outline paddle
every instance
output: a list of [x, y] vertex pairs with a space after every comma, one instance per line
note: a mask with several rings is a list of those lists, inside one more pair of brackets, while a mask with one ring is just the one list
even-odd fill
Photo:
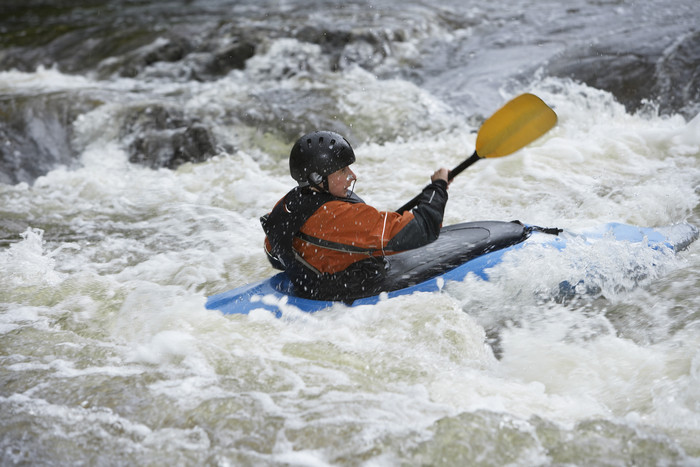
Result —
[[[473, 154], [449, 172], [450, 181], [469, 166], [482, 158], [494, 158], [506, 156], [522, 148], [543, 135], [557, 123], [557, 114], [535, 95], [526, 93], [512, 99], [485, 121], [478, 132], [476, 143], [476, 148]], [[421, 195], [419, 194], [396, 211], [402, 213], [412, 209], [417, 205]]]

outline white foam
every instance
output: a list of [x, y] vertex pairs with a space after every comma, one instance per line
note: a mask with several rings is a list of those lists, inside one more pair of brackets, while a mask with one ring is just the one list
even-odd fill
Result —
[[28, 228], [21, 236], [21, 241], [10, 245], [9, 249], [0, 252], [0, 274], [3, 278], [3, 287], [7, 290], [14, 287], [25, 286], [29, 284], [53, 286], [61, 282], [65, 276], [55, 270], [55, 260], [52, 254], [44, 252], [43, 230], [39, 229]]

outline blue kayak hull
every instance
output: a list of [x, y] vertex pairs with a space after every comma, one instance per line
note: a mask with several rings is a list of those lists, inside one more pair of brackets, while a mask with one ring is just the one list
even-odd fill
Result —
[[[283, 271], [267, 279], [208, 297], [205, 308], [219, 311], [225, 314], [245, 314], [257, 309], [265, 309], [280, 317], [289, 306], [305, 312], [315, 312], [331, 307], [339, 302], [303, 298], [294, 295], [291, 282]], [[491, 252], [489, 248], [482, 248], [483, 253], [435, 276], [409, 286], [344, 303], [349, 306], [370, 305], [389, 298], [421, 292], [435, 292], [441, 290], [447, 282], [464, 280], [469, 274], [473, 274], [485, 280], [489, 280], [488, 270], [500, 263], [506, 253], [519, 249], [531, 242], [538, 242], [559, 250], [566, 248], [567, 235], [556, 236], [534, 230], [531, 235], [514, 240], [508, 246], [499, 246]], [[678, 251], [684, 249], [698, 237], [698, 229], [687, 223], [657, 228], [646, 228], [617, 223], [610, 223], [577, 235], [589, 240], [599, 239], [605, 237], [625, 242], [636, 243], [643, 242], [651, 248]], [[440, 238], [432, 245], [433, 251], [440, 246]], [[477, 225], [480, 223], [468, 223], [450, 227], [469, 226]], [[415, 260], [425, 264], [425, 258]], [[486, 222], [488, 227], [498, 223]], [[444, 248], [454, 248], [453, 244]]]

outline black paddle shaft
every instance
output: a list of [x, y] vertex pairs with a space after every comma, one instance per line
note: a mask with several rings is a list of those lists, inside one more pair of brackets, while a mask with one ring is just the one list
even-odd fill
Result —
[[[448, 177], [448, 181], [451, 181], [464, 170], [481, 158], [476, 151], [471, 156], [463, 161], [449, 172]], [[418, 203], [421, 195], [419, 194], [412, 199], [401, 207], [395, 212], [401, 214], [414, 208]]]

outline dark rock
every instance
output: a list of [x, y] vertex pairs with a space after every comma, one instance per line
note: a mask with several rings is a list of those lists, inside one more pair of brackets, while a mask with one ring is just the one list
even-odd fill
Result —
[[568, 77], [584, 83], [595, 88], [608, 91], [615, 95], [616, 99], [630, 109], [634, 109], [639, 106], [642, 98], [648, 98], [653, 84], [653, 76], [655, 67], [653, 58], [643, 55], [607, 49], [593, 48], [587, 48], [567, 56], [563, 62], [553, 62], [549, 68], [549, 72], [555, 76]]
[[200, 124], [193, 124], [185, 129], [184, 132], [176, 132], [173, 136], [172, 140], [174, 152], [168, 167], [173, 168], [187, 162], [202, 162], [212, 156], [216, 153], [216, 142], [207, 128]]
[[[194, 47], [187, 39], [176, 36], [165, 38], [159, 37], [153, 43], [137, 49], [126, 54], [120, 59], [106, 62], [114, 69], [116, 64], [120, 75], [126, 77], [135, 77], [145, 69], [153, 64], [161, 62], [170, 63], [177, 62], [183, 59], [192, 51]], [[100, 74], [104, 74], [110, 67], [105, 67], [103, 63]]]
[[166, 108], [158, 104], [144, 109], [137, 109], [126, 121], [122, 132], [126, 141], [131, 141], [128, 145], [129, 157], [130, 162], [147, 166], [155, 169], [163, 167], [173, 169], [187, 162], [202, 162], [217, 153], [216, 141], [209, 130], [196, 119], [186, 118], [179, 110]]
[[393, 41], [402, 40], [403, 36], [400, 32], [392, 33], [383, 30], [369, 32], [365, 31], [357, 32], [341, 29], [332, 29], [307, 25], [296, 32], [296, 38], [301, 41], [319, 45], [324, 53], [331, 57], [331, 71], [343, 70], [353, 63], [369, 70], [374, 69], [384, 61], [390, 52]]
[[670, 46], [667, 40], [656, 39], [643, 44], [617, 43], [603, 43], [574, 50], [567, 50], [566, 54], [551, 60], [547, 68], [547, 73], [554, 76], [569, 77], [593, 87], [608, 91], [631, 112], [640, 108], [645, 100], [657, 101], [662, 113], [680, 112], [690, 119], [697, 113], [697, 104], [700, 100], [700, 32], [694, 32], [677, 38]]
[[655, 84], [655, 93], [660, 97], [662, 112], [671, 112], [678, 109], [689, 119], [694, 117], [700, 109], [700, 30], [696, 32], [683, 36], [667, 49], [657, 63], [654, 74]]
[[223, 50], [214, 53], [210, 61], [206, 64], [205, 71], [208, 74], [214, 76], [222, 76], [234, 69], [243, 69], [247, 60], [255, 55], [256, 48], [254, 43], [246, 41], [241, 41], [233, 44]]

